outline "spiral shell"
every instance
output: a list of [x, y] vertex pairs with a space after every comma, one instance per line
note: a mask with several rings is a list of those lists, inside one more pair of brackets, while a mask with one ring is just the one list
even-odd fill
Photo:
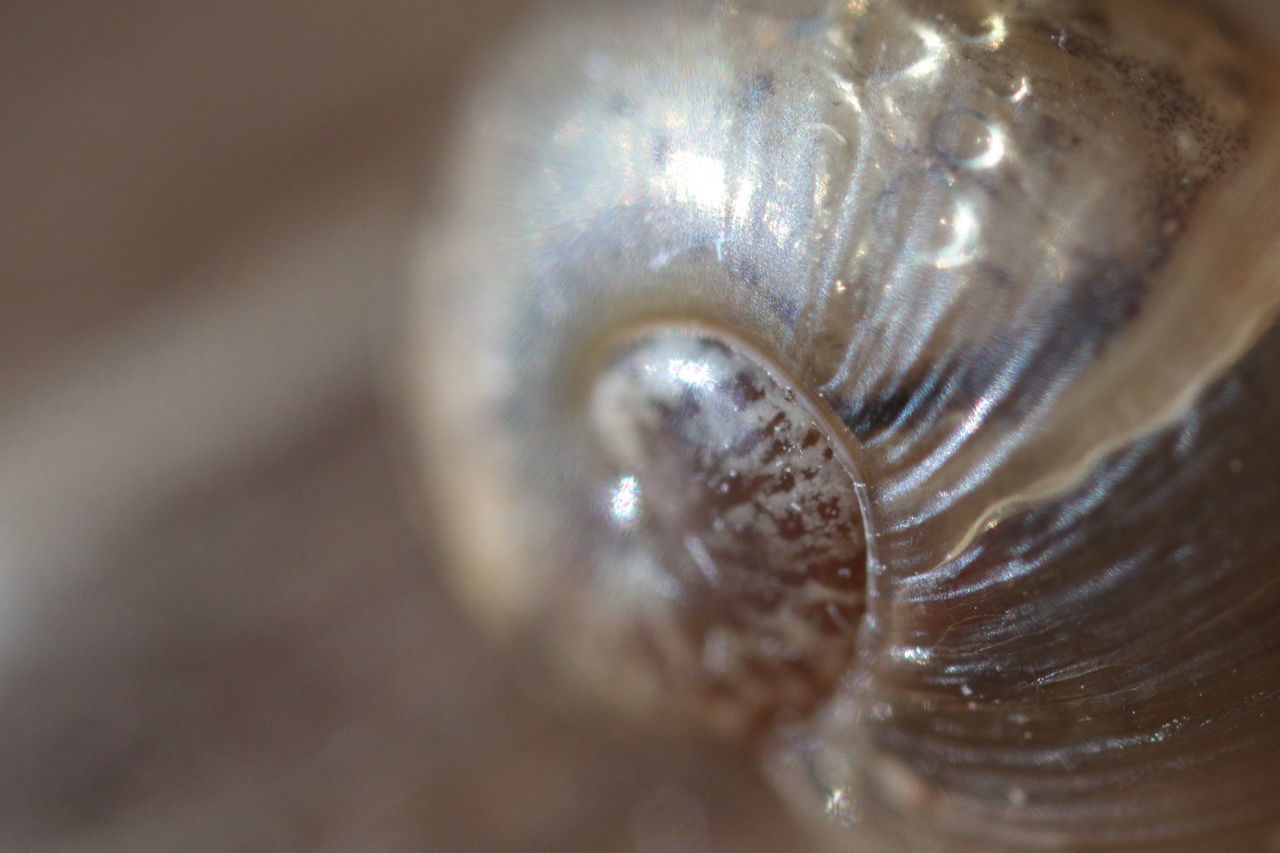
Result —
[[1280, 163], [1271, 71], [1195, 2], [1068, 0], [726, 0], [597, 7], [546, 27], [475, 102], [449, 218], [426, 255], [413, 361], [422, 448], [463, 592], [491, 622], [548, 650], [623, 707], [754, 740], [785, 795], [861, 840], [892, 850], [1111, 849], [1266, 850], [1280, 819], [1280, 455], [1269, 451], [1279, 420], [1280, 304]]

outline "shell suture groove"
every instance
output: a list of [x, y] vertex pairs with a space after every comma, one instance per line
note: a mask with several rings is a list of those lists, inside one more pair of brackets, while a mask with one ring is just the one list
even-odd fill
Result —
[[[764, 730], [770, 770], [802, 810], [828, 815], [856, 838], [892, 849], [1263, 849], [1280, 818], [1280, 532], [1280, 461], [1273, 452], [1280, 252], [1268, 201], [1280, 193], [1272, 72], [1196, 2], [858, 0], [846, 3], [727, 0], [603, 5], [558, 20], [518, 50], [476, 104], [457, 173], [457, 199], [428, 264], [418, 355], [423, 445], [457, 555], [459, 586], [491, 620], [541, 643], [626, 705], [652, 710], [670, 696], [718, 697], [722, 728]], [[810, 425], [833, 452], [816, 492], [793, 494], [810, 540], [790, 552], [774, 538], [750, 553], [715, 524], [781, 531], [767, 486], [729, 507], [707, 497], [734, 476], [803, 462]], [[735, 605], [798, 563], [849, 570], [856, 583], [824, 585], [806, 631], [825, 618], [841, 641], [757, 642], [754, 617]], [[665, 622], [683, 639], [645, 657], [666, 664], [631, 670], [637, 626]], [[723, 453], [726, 434], [783, 446], [773, 457]], [[826, 489], [849, 537], [818, 542]], [[729, 659], [752, 676], [723, 691], [714, 669]], [[760, 412], [786, 413], [790, 427], [764, 434]], [[743, 375], [762, 393], [759, 406], [740, 399]], [[812, 680], [778, 676], [789, 665], [825, 673]]]

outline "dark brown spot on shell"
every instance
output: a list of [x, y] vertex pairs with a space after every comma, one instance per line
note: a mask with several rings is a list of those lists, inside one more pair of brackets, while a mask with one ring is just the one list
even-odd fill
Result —
[[809, 406], [754, 358], [713, 338], [666, 330], [622, 347], [602, 373], [591, 401], [602, 450], [618, 476], [634, 479], [641, 507], [628, 519], [632, 546], [651, 556], [680, 592], [663, 605], [665, 618], [635, 625], [628, 666], [657, 686], [667, 704], [690, 713], [723, 734], [739, 735], [762, 731], [782, 717], [797, 721], [813, 711], [851, 659], [863, 605], [865, 578], [864, 542], [852, 479]]

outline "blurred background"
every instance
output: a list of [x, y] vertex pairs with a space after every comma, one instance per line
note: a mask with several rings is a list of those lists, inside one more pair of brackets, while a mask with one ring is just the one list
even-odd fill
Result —
[[[0, 770], [0, 851], [802, 851], [810, 849], [744, 759], [694, 744], [658, 741], [603, 721], [523, 677], [523, 664], [486, 645], [451, 601], [405, 487], [411, 469], [386, 377], [396, 356], [396, 320], [433, 170], [474, 67], [527, 19], [525, 0], [193, 0], [6, 2], [0, 10]], [[1234, 3], [1262, 31], [1280, 17], [1270, 0]]]
[[690, 744], [659, 743], [594, 720], [519, 674], [520, 665], [484, 643], [450, 599], [403, 485], [411, 469], [386, 380], [396, 355], [395, 322], [433, 168], [474, 63], [521, 25], [529, 4], [512, 0], [293, 0], [195, 2], [59, 0], [0, 7], [0, 568], [0, 851], [541, 851], [804, 850], [799, 838], [746, 763]]

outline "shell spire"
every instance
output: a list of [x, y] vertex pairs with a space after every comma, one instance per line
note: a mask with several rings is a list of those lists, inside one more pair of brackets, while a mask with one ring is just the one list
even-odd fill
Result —
[[645, 716], [693, 720], [723, 734], [749, 736], [784, 795], [869, 849], [965, 851], [1048, 849], [1265, 851], [1280, 823], [1280, 458], [1272, 446], [1280, 421], [1280, 221], [1280, 120], [1273, 69], [1204, 7], [1189, 0], [720, 0], [579, 8], [531, 36], [480, 97], [461, 147], [454, 200], [425, 267], [413, 364], [423, 460], [436, 492], [461, 591], [491, 623], [546, 652], [617, 702]]

